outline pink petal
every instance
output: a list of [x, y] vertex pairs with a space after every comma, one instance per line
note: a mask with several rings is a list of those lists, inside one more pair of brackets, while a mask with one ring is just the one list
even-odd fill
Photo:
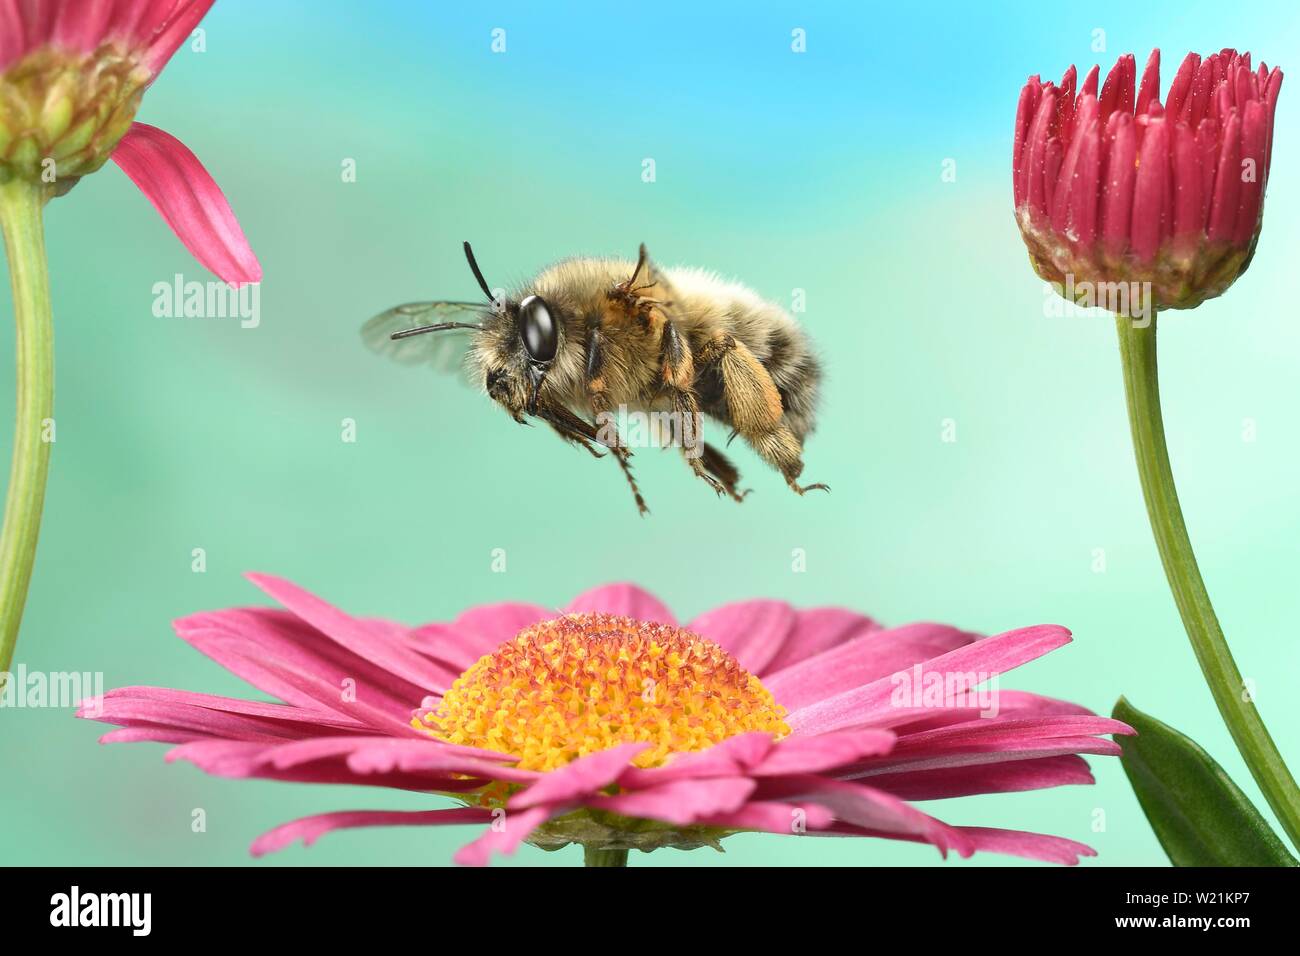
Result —
[[976, 851], [993, 852], [1066, 865], [1076, 865], [1080, 857], [1097, 856], [1096, 852], [1086, 845], [1060, 837], [1029, 832], [977, 827], [958, 827], [960, 833], [974, 844]]
[[1182, 62], [1171, 84], [1166, 100], [1166, 109], [1169, 115], [1177, 119], [1180, 115], [1194, 79], [1199, 69], [1201, 61], [1199, 54], [1189, 52]]
[[863, 758], [887, 754], [894, 745], [895, 735], [888, 730], [866, 729], [833, 732], [809, 737], [796, 735], [778, 742], [767, 756], [752, 772], [756, 776], [772, 776], [832, 771], [836, 768], [845, 766]]
[[384, 635], [372, 626], [343, 612], [289, 581], [269, 575], [249, 573], [246, 578], [298, 617], [337, 643], [363, 658], [371, 661], [411, 684], [429, 690], [446, 688], [447, 671], [435, 665], [424, 656]]
[[544, 774], [530, 787], [511, 798], [508, 804], [513, 810], [543, 805], [553, 805], [588, 797], [613, 783], [629, 765], [634, 757], [649, 747], [649, 743], [628, 743], [581, 757], [558, 769]]
[[[1043, 655], [1069, 642], [1070, 632], [1060, 626], [1042, 625], [1017, 630], [980, 640], [944, 654], [921, 666], [920, 679], [924, 681], [927, 674], [974, 673], [995, 676]], [[894, 707], [892, 699], [897, 687], [892, 675], [843, 692], [793, 711], [787, 717], [787, 724], [798, 733], [810, 735], [855, 726], [893, 726], [926, 709]]]
[[[371, 738], [336, 739], [332, 741], [341, 753], [346, 754], [349, 767], [359, 773], [387, 772], [391, 770], [416, 771], [430, 770], [451, 772], [519, 783], [533, 783], [542, 777], [538, 772], [505, 765], [515, 763], [515, 757], [478, 747], [448, 743], [431, 739], [421, 740], [375, 737]], [[316, 759], [327, 751], [324, 741], [316, 740], [283, 745], [270, 755], [278, 766], [287, 766], [304, 759]]]
[[1119, 62], [1122, 67], [1122, 80], [1118, 108], [1126, 113], [1133, 113], [1135, 106], [1136, 78], [1136, 64], [1134, 55], [1130, 53], [1122, 56]]
[[[1093, 118], [1093, 100], [1087, 99], [1088, 109], [1082, 114], [1081, 121], [1082, 125], [1077, 134], [1081, 147], [1069, 196], [1069, 228], [1073, 241], [1083, 247], [1090, 247], [1096, 238], [1100, 199], [1100, 146], [1101, 129], [1098, 120]], [[1126, 90], [1126, 95], [1132, 96], [1131, 84]]]
[[1103, 122], [1107, 120], [1112, 112], [1119, 109], [1124, 112], [1131, 112], [1131, 110], [1122, 110], [1121, 103], [1121, 98], [1125, 81], [1125, 57], [1121, 56], [1112, 67], [1102, 85], [1102, 89], [1098, 99], [1099, 105], [1099, 115]]
[[1099, 65], [1094, 65], [1087, 74], [1083, 83], [1079, 90], [1080, 95], [1087, 94], [1096, 97], [1098, 92], [1099, 70]]
[[762, 673], [756, 675], [762, 677], [784, 669], [870, 631], [880, 630], [881, 626], [871, 618], [850, 610], [836, 607], [824, 607], [797, 611], [794, 628]]
[[1233, 238], [1239, 210], [1239, 199], [1242, 187], [1241, 178], [1241, 117], [1235, 110], [1227, 120], [1221, 139], [1221, 145], [1212, 195], [1207, 232], [1209, 240], [1228, 242]]
[[869, 780], [880, 774], [904, 771], [911, 772], [926, 770], [973, 767], [1013, 760], [1026, 760], [1069, 755], [1087, 754], [1117, 757], [1121, 751], [1119, 745], [1103, 737], [1089, 735], [1013, 738], [1002, 742], [982, 741], [967, 747], [955, 746], [947, 750], [936, 749], [924, 755], [910, 755], [897, 759], [865, 760], [856, 767], [843, 768], [836, 773], [840, 778]]
[[1278, 97], [1283, 77], [1280, 68], [1275, 68], [1268, 76], [1266, 87], [1265, 99], [1268, 109], [1267, 125], [1268, 129], [1268, 142], [1265, 159], [1266, 174], [1271, 167], [1271, 158], [1273, 139], [1275, 112]]
[[402, 787], [414, 783], [419, 790], [456, 789], [444, 786], [444, 781], [457, 776], [477, 778], [479, 783], [497, 780], [526, 785], [539, 779], [540, 774], [499, 763], [499, 755], [426, 740], [402, 740], [381, 737], [331, 736], [279, 744], [239, 741], [201, 741], [177, 746], [167, 753], [167, 761], [185, 760], [211, 775], [232, 778], [260, 778], [283, 779], [287, 771], [290, 778], [297, 778], [296, 771], [309, 767], [330, 772], [338, 783], [372, 784], [370, 777], [384, 777], [383, 785], [393, 785], [386, 779], [394, 775], [403, 780]]
[[892, 795], [865, 785], [813, 776], [776, 778], [764, 782], [758, 794], [760, 800], [775, 798], [785, 802], [799, 803], [804, 800], [830, 809], [839, 822], [893, 836], [913, 836], [935, 845], [945, 856], [951, 848], [964, 857], [974, 852], [973, 844], [956, 830]]
[[1018, 104], [1015, 128], [1013, 136], [1013, 188], [1015, 209], [1019, 209], [1027, 199], [1028, 189], [1028, 159], [1030, 130], [1037, 112], [1038, 102], [1042, 92], [1042, 86], [1038, 77], [1030, 77], [1021, 92]]
[[1201, 178], [1201, 192], [1202, 206], [1200, 220], [1203, 233], [1207, 230], [1216, 176], [1219, 150], [1219, 129], [1217, 121], [1208, 118], [1198, 126], [1195, 134]]
[[1076, 736], [1091, 734], [1134, 734], [1133, 729], [1123, 722], [1111, 718], [1088, 714], [1066, 713], [1005, 718], [977, 719], [954, 725], [901, 736], [889, 757], [905, 753], [920, 753], [942, 746], [970, 746], [977, 742], [1001, 742], [1033, 738]]
[[1203, 235], [1203, 198], [1201, 194], [1202, 176], [1195, 135], [1185, 124], [1179, 123], [1173, 129], [1173, 148], [1172, 159], [1173, 181], [1173, 232], [1176, 250], [1182, 255], [1190, 255], [1194, 253]]
[[313, 753], [290, 757], [288, 746], [272, 753], [265, 744], [254, 741], [230, 741], [206, 739], [180, 743], [165, 755], [168, 762], [183, 760], [214, 776], [238, 779], [260, 779], [299, 783], [378, 787], [423, 792], [460, 792], [478, 789], [489, 782], [489, 778], [470, 777], [443, 770], [393, 770], [360, 772], [347, 764], [348, 751], [356, 738], [323, 738], [318, 741], [298, 742], [297, 749], [319, 743], [320, 747]]
[[505, 602], [472, 608], [458, 615], [454, 622], [455, 626], [469, 630], [495, 646], [502, 644], [531, 624], [556, 617], [558, 613], [540, 605], [518, 602]]
[[789, 710], [794, 711], [841, 692], [855, 688], [973, 642], [979, 636], [945, 625], [923, 622], [895, 628], [870, 631], [790, 667], [764, 677], [763, 682], [777, 701]]
[[1248, 181], [1243, 180], [1240, 187], [1239, 204], [1233, 241], [1237, 246], [1245, 246], [1251, 241], [1259, 224], [1262, 208], [1265, 174], [1265, 156], [1268, 132], [1266, 127], [1265, 106], [1256, 100], [1246, 104], [1243, 112], [1241, 157], [1238, 166], [1240, 171], [1247, 160], [1252, 161], [1253, 177]]
[[772, 736], [769, 732], [753, 731], [730, 737], [704, 750], [679, 753], [673, 756], [666, 765], [646, 769], [633, 767], [626, 770], [618, 779], [619, 786], [629, 790], [660, 785], [671, 780], [712, 777], [743, 776], [760, 763], [775, 745]]
[[481, 657], [494, 652], [525, 628], [540, 621], [558, 617], [557, 612], [538, 605], [515, 602], [507, 602], [476, 607], [462, 613], [451, 624], [433, 623], [416, 628], [410, 633], [413, 639], [424, 646], [428, 652], [454, 666], [457, 671], [464, 671]]
[[1162, 211], [1171, 198], [1168, 122], [1161, 118], [1149, 119], [1141, 144], [1132, 205], [1131, 248], [1139, 262], [1150, 262], [1155, 256], [1160, 244]]
[[[139, 6], [150, 8], [156, 12], [137, 28], [136, 35], [149, 41], [144, 60], [147, 67], [156, 75], [161, 71], [181, 44], [190, 36], [194, 29], [207, 13], [214, 0], [182, 0], [178, 3], [154, 2], [147, 0], [136, 0]], [[152, 18], [171, 7], [167, 15], [158, 20]]]
[[1083, 758], [1073, 754], [1027, 759], [1014, 753], [1009, 760], [996, 763], [917, 771], [907, 771], [868, 776], [871, 785], [908, 801], [943, 799], [979, 794], [1015, 792], [1069, 785], [1085, 785], [1095, 783], [1092, 774]]
[[436, 665], [446, 668], [449, 675], [446, 686], [481, 658], [496, 651], [503, 642], [493, 643], [479, 635], [453, 624], [434, 622], [417, 627], [406, 632], [406, 642], [415, 650], [432, 659]]
[[188, 732], [166, 727], [144, 726], [140, 727], [125, 727], [110, 731], [100, 736], [99, 744], [149, 742], [173, 744], [181, 744], [210, 738], [203, 734]]
[[1160, 52], [1158, 48], [1152, 50], [1144, 70], [1136, 101], [1135, 110], [1136, 115], [1144, 115], [1151, 101], [1159, 99], [1159, 82]]
[[1212, 55], [1200, 64], [1200, 66], [1192, 80], [1191, 86], [1180, 113], [1171, 115], [1171, 120], [1181, 121], [1194, 128], [1205, 116], [1211, 105], [1211, 100], [1215, 82], [1215, 68], [1219, 61], [1217, 55]]
[[1109, 143], [1106, 164], [1106, 176], [1101, 186], [1100, 210], [1101, 214], [1101, 237], [1109, 254], [1117, 256], [1127, 249], [1131, 230], [1131, 214], [1134, 189], [1137, 173], [1137, 139], [1134, 120], [1126, 114], [1115, 114], [1114, 134]]
[[709, 611], [690, 622], [685, 629], [710, 640], [729, 652], [751, 674], [762, 675], [795, 627], [797, 612], [786, 602], [771, 600], [751, 600], [724, 605]]
[[[1075, 135], [1062, 159], [1058, 172], [1054, 177], [1059, 180], [1053, 184], [1051, 209], [1051, 227], [1055, 232], [1064, 233], [1070, 221], [1071, 195], [1074, 190], [1081, 188], [1076, 170], [1087, 137], [1083, 135]], [[1098, 109], [1097, 101], [1093, 97], [1085, 95], [1079, 98], [1079, 113], [1086, 123], [1090, 123], [1096, 117]], [[1050, 176], [1047, 182], [1053, 182]]]
[[815, 804], [802, 807], [775, 801], [752, 801], [733, 811], [700, 818], [695, 822], [701, 825], [732, 830], [740, 830], [799, 835], [804, 829], [811, 830], [822, 829], [831, 825], [835, 816], [829, 809]]
[[140, 123], [133, 123], [112, 154], [112, 158], [146, 196], [176, 235], [199, 262], [223, 280], [232, 284], [261, 281], [262, 270], [221, 190], [193, 153], [178, 140], [160, 129]]
[[[53, 46], [66, 50], [88, 53], [96, 49], [106, 37], [119, 4], [111, 2], [76, 3], [65, 0], [47, 0], [37, 6], [46, 15], [44, 23], [35, 31]], [[6, 33], [13, 29], [12, 13], [5, 11], [0, 17], [0, 23], [4, 23]]]
[[882, 757], [865, 759], [855, 768], [846, 768], [842, 775], [857, 778], [900, 770], [920, 770], [996, 762], [1016, 755], [1022, 759], [1073, 753], [1119, 754], [1118, 745], [1097, 735], [1133, 733], [1123, 722], [1096, 716], [1064, 715], [1007, 719], [978, 719], [948, 727], [900, 737], [891, 752]]
[[512, 854], [527, 838], [535, 828], [557, 813], [551, 806], [545, 806], [519, 811], [506, 811], [496, 816], [492, 824], [482, 836], [458, 850], [454, 857], [456, 863], [469, 866], [486, 866], [493, 853]]
[[425, 698], [426, 690], [392, 674], [338, 644], [288, 612], [268, 609], [234, 609], [193, 615], [174, 622], [175, 631], [184, 640], [257, 688], [291, 704], [311, 710], [325, 709], [371, 727], [404, 728], [403, 733], [415, 733], [409, 727], [412, 711]]
[[1068, 182], [1062, 171], [1066, 147], [1060, 139], [1053, 138], [1048, 140], [1043, 162], [1044, 203], [1049, 216], [1053, 214], [1058, 198], [1068, 196]]
[[[996, 706], [998, 718], [1064, 715], [1096, 716], [1089, 709], [1070, 702], [1022, 691], [998, 688], [990, 693], [989, 703]], [[950, 707], [930, 711], [918, 719], [897, 725], [893, 729], [900, 737], [969, 721], [990, 719], [985, 707]]]
[[512, 782], [528, 783], [540, 778], [538, 773], [509, 767], [500, 762], [506, 758], [493, 752], [439, 742], [432, 739], [402, 739], [380, 736], [337, 735], [271, 744], [254, 742], [248, 746], [222, 748], [215, 745], [177, 747], [168, 753], [167, 761], [186, 760], [222, 776], [252, 776], [261, 767], [286, 769], [312, 762], [340, 757], [358, 774], [386, 772], [392, 769], [445, 771], [477, 776], [494, 774], [504, 771]]
[[148, 725], [155, 728], [168, 728], [207, 737], [272, 742], [314, 736], [335, 729], [364, 729], [364, 725], [322, 709], [312, 710], [281, 704], [262, 703], [161, 688], [145, 687], [128, 687], [111, 690], [100, 698], [87, 699], [78, 707], [77, 716], [125, 726]]
[[1035, 220], [1045, 219], [1051, 213], [1047, 206], [1047, 192], [1045, 176], [1045, 167], [1052, 122], [1055, 115], [1058, 101], [1056, 89], [1050, 84], [1044, 87], [1036, 116], [1030, 128], [1026, 145], [1028, 157], [1026, 164], [1026, 199]]
[[47, 45], [74, 52], [89, 53], [110, 42], [139, 54], [148, 70], [156, 75], [177, 47], [187, 38], [212, 4], [213, 0], [3, 0], [0, 4], [0, 71], [6, 69], [12, 61], [36, 48]]
[[732, 813], [741, 807], [756, 787], [755, 781], [744, 778], [712, 778], [705, 780], [676, 780], [655, 788], [624, 792], [613, 796], [596, 798], [586, 801], [589, 806], [625, 816], [658, 820], [681, 826], [689, 825], [703, 817]]
[[637, 620], [677, 626], [677, 622], [672, 612], [653, 595], [634, 584], [621, 583], [602, 586], [588, 590], [577, 596], [565, 609], [565, 613], [604, 613], [631, 618]]
[[323, 834], [340, 829], [374, 826], [425, 826], [489, 822], [492, 818], [491, 811], [478, 808], [454, 808], [425, 811], [347, 811], [327, 813], [305, 817], [279, 826], [257, 838], [249, 850], [255, 858], [280, 850], [301, 839], [305, 846], [310, 846]]
[[[972, 827], [947, 827], [947, 832], [951, 837], [959, 840], [966, 851], [961, 855], [968, 856], [977, 851], [993, 852], [1066, 865], [1075, 865], [1081, 856], [1096, 856], [1095, 851], [1083, 844], [1064, 838], [1034, 833]], [[892, 839], [910, 842], [934, 842], [923, 835], [884, 831], [836, 821], [830, 827], [808, 831], [811, 836], [844, 835]]]
[[1057, 127], [1068, 138], [1072, 133], [1075, 102], [1075, 93], [1077, 77], [1076, 67], [1072, 64], [1066, 70], [1059, 84], [1061, 99], [1058, 109]]

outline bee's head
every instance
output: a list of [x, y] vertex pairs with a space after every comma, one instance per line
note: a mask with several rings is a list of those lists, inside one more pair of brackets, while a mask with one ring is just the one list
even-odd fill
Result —
[[486, 282], [467, 241], [464, 245], [467, 260], [482, 290], [491, 302], [491, 313], [485, 320], [477, 348], [485, 373], [485, 386], [489, 396], [506, 406], [515, 416], [522, 410], [535, 415], [541, 387], [559, 351], [563, 332], [559, 314], [541, 295], [529, 294], [516, 301], [494, 293]]

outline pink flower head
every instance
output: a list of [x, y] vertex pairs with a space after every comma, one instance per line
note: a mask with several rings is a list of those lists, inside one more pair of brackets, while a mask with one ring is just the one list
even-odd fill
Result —
[[1274, 116], [1283, 74], [1263, 64], [1252, 70], [1250, 55], [1227, 49], [1203, 58], [1192, 52], [1184, 59], [1161, 105], [1158, 49], [1153, 51], [1138, 82], [1134, 56], [1125, 55], [1115, 64], [1098, 93], [1098, 67], [1094, 66], [1077, 91], [1075, 67], [1067, 69], [1059, 86], [1033, 75], [1021, 91], [1014, 134], [1013, 170], [1015, 213], [1036, 271], [1068, 297], [1083, 283], [1149, 283], [1152, 308], [1190, 308], [1225, 291], [1247, 267], [1259, 234], [1271, 157]]
[[890, 628], [838, 607], [798, 610], [780, 601], [754, 600], [717, 607], [680, 628], [668, 607], [632, 584], [586, 591], [561, 611], [519, 602], [474, 608], [454, 620], [410, 628], [390, 621], [352, 617], [287, 581], [256, 574], [249, 577], [285, 609], [245, 608], [198, 614], [176, 622], [179, 636], [278, 702], [247, 701], [163, 688], [127, 687], [84, 702], [78, 714], [121, 726], [101, 739], [174, 743], [168, 760], [186, 760], [215, 775], [387, 787], [454, 798], [461, 806], [400, 811], [346, 811], [309, 817], [280, 826], [252, 843], [255, 856], [346, 827], [476, 824], [481, 833], [454, 857], [462, 864], [481, 864], [526, 842], [554, 849], [572, 842], [609, 849], [704, 846], [740, 831], [875, 837], [922, 842], [965, 856], [981, 850], [1069, 864], [1094, 851], [1072, 840], [1034, 833], [944, 824], [908, 802], [1093, 782], [1081, 753], [1116, 755], [1119, 746], [1101, 735], [1131, 733], [1129, 726], [1067, 702], [1016, 691], [976, 692], [977, 685], [1070, 642], [1068, 630], [1053, 626], [1031, 627], [983, 638], [945, 625], [922, 623]]
[[0, 180], [16, 176], [47, 184], [52, 179], [60, 195], [111, 157], [143, 192], [189, 251], [205, 266], [229, 283], [259, 282], [262, 270], [219, 187], [191, 151], [166, 131], [132, 121], [145, 91], [212, 5], [213, 0], [0, 0]]

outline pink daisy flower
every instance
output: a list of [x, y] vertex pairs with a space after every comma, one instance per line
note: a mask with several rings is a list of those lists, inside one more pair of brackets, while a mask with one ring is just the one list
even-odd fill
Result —
[[1031, 76], [1021, 91], [1014, 129], [1012, 171], [1016, 217], [1036, 271], [1071, 299], [1086, 283], [1149, 283], [1153, 308], [1190, 308], [1223, 292], [1247, 269], [1260, 232], [1273, 143], [1274, 118], [1283, 77], [1281, 69], [1252, 65], [1250, 54], [1228, 49], [1203, 57], [1189, 52], [1160, 102], [1160, 50], [1153, 50], [1139, 79], [1132, 53], [1117, 60], [1098, 92], [1099, 68], [1094, 65], [1076, 91], [1076, 67], [1067, 69], [1059, 85]]
[[145, 92], [208, 11], [214, 0], [0, 0], [0, 183], [14, 175], [35, 182], [52, 182], [63, 192], [111, 158], [139, 188], [194, 257], [223, 280], [235, 284], [260, 281], [261, 268], [219, 187], [189, 148], [165, 131], [133, 120]]
[[1128, 726], [1067, 702], [1018, 691], [977, 694], [975, 686], [1071, 641], [1064, 627], [1037, 625], [986, 638], [932, 622], [889, 628], [840, 607], [797, 610], [778, 600], [752, 600], [721, 606], [682, 626], [664, 604], [641, 588], [622, 583], [586, 591], [561, 610], [508, 602], [471, 609], [453, 620], [414, 627], [346, 614], [288, 581], [260, 574], [249, 577], [285, 609], [243, 608], [196, 614], [175, 623], [180, 637], [278, 702], [246, 701], [164, 688], [127, 687], [84, 702], [77, 714], [121, 726], [101, 740], [175, 743], [167, 755], [219, 776], [378, 786], [453, 797], [458, 808], [326, 813], [286, 823], [253, 841], [254, 856], [347, 827], [476, 824], [481, 832], [454, 856], [460, 864], [482, 864], [527, 842], [550, 849], [581, 842], [590, 865], [621, 865], [629, 849], [713, 846], [736, 831], [865, 836], [931, 843], [944, 854], [990, 851], [1069, 865], [1094, 851], [1072, 840], [1035, 833], [944, 824], [908, 802], [1094, 782], [1082, 754], [1116, 755], [1120, 748], [1101, 735], [1132, 732]]

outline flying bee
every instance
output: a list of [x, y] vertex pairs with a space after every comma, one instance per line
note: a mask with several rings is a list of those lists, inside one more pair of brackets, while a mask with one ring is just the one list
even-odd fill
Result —
[[641, 513], [647, 510], [630, 468], [631, 452], [613, 424], [619, 414], [640, 413], [662, 430], [665, 419], [691, 470], [719, 494], [743, 501], [738, 468], [715, 446], [701, 440], [701, 415], [716, 419], [742, 438], [801, 495], [824, 484], [800, 485], [803, 440], [814, 428], [821, 369], [804, 329], [779, 306], [766, 301], [746, 287], [697, 268], [657, 268], [641, 245], [637, 261], [579, 257], [553, 264], [513, 293], [493, 294], [467, 241], [463, 250], [486, 302], [437, 301], [400, 305], [368, 320], [362, 334], [371, 349], [403, 362], [452, 366], [451, 357], [519, 424], [542, 419], [562, 437], [601, 458], [606, 450], [621, 467]]

